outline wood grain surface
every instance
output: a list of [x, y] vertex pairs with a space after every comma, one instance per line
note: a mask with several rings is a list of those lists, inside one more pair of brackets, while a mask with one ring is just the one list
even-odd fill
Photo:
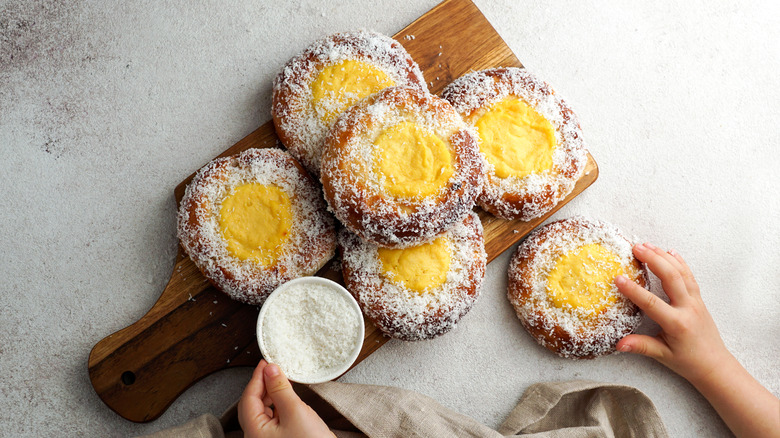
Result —
[[[255, 338], [255, 328], [258, 308], [233, 301], [210, 285], [180, 248], [171, 278], [155, 305], [136, 323], [105, 338], [94, 346], [88, 360], [89, 375], [95, 391], [110, 408], [126, 419], [137, 422], [147, 422], [159, 417], [182, 392], [205, 376], [223, 369], [239, 366], [255, 366], [261, 358]], [[469, 71], [502, 66], [523, 66], [486, 19], [470, 0], [447, 0], [435, 7], [394, 36], [420, 65], [432, 93], [438, 93], [451, 81]], [[598, 175], [598, 166], [589, 154], [585, 174], [577, 183], [573, 192], [552, 211], [543, 217], [529, 222], [500, 220], [479, 210], [484, 229], [489, 263], [595, 181]], [[231, 155], [253, 147], [270, 147], [278, 144], [273, 125], [270, 120], [219, 156]], [[366, 358], [387, 341], [373, 325], [366, 323], [364, 344], [356, 364]], [[317, 274], [342, 283], [341, 274], [329, 264]], [[175, 188], [177, 204], [194, 173]]]

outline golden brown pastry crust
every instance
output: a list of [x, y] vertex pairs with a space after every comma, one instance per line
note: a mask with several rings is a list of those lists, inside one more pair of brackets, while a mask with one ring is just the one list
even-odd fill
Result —
[[588, 243], [598, 243], [616, 253], [622, 260], [623, 266], [632, 265], [637, 275], [632, 279], [645, 288], [648, 282], [647, 270], [633, 255], [631, 242], [612, 225], [580, 217], [575, 217], [553, 222], [534, 231], [518, 248], [511, 258], [508, 274], [508, 298], [514, 307], [523, 327], [543, 346], [563, 357], [572, 358], [592, 358], [614, 352], [618, 341], [635, 330], [641, 322], [641, 316], [638, 308], [614, 288], [613, 293], [617, 295], [617, 301], [600, 312], [580, 312], [570, 309], [559, 309], [552, 304], [546, 292], [547, 275], [558, 257]]
[[349, 59], [363, 62], [381, 70], [398, 85], [404, 85], [427, 91], [425, 80], [418, 66], [400, 43], [384, 35], [374, 32], [362, 30], [335, 34], [314, 42], [303, 52], [289, 61], [275, 78], [273, 88], [272, 115], [277, 135], [293, 156], [301, 162], [312, 175], [319, 176], [322, 150], [322, 142], [328, 130], [336, 122], [327, 123], [319, 119], [315, 113], [312, 101], [311, 85], [319, 73], [328, 66]]
[[505, 219], [530, 220], [543, 215], [553, 208], [570, 193], [584, 170], [587, 160], [587, 153], [583, 143], [579, 122], [569, 105], [547, 84], [526, 71], [518, 68], [496, 68], [467, 74], [454, 81], [443, 90], [442, 97], [450, 102], [468, 123], [474, 124], [487, 108], [508, 96], [512, 95], [521, 99], [547, 119], [555, 127], [557, 144], [553, 157], [553, 168], [548, 171], [523, 177], [498, 178], [490, 164], [487, 169], [487, 181], [478, 199], [479, 206], [492, 214]]
[[[325, 197], [332, 211], [345, 226], [361, 237], [380, 246], [398, 248], [416, 245], [434, 238], [444, 232], [471, 210], [481, 189], [484, 178], [484, 162], [479, 153], [475, 134], [468, 129], [460, 117], [446, 101], [417, 89], [406, 87], [391, 87], [362, 100], [343, 114], [327, 136], [322, 162], [321, 175]], [[418, 199], [393, 197], [382, 189], [376, 180], [372, 162], [364, 157], [371, 155], [373, 138], [383, 129], [402, 121], [411, 121], [424, 126], [449, 145], [455, 167], [454, 174], [439, 191], [432, 195]]]
[[477, 215], [472, 212], [445, 234], [449, 240], [453, 254], [452, 261], [446, 282], [433, 290], [421, 293], [407, 289], [403, 284], [389, 280], [381, 275], [381, 263], [377, 257], [377, 246], [364, 241], [346, 229], [340, 232], [339, 239], [345, 285], [359, 303], [366, 317], [370, 320], [387, 336], [408, 341], [430, 339], [450, 331], [471, 308], [478, 297], [485, 273], [486, 259], [482, 225]]
[[[282, 283], [301, 276], [314, 274], [335, 254], [336, 236], [333, 218], [328, 214], [319, 189], [300, 164], [286, 152], [275, 148], [262, 149], [251, 149], [236, 155], [216, 159], [200, 169], [187, 187], [179, 209], [178, 222], [178, 235], [183, 248], [203, 274], [217, 287], [233, 299], [250, 304], [260, 305], [271, 292]], [[251, 182], [276, 185], [286, 192], [293, 204], [293, 218], [290, 237], [284, 245], [280, 257], [271, 265], [264, 267], [248, 260], [240, 260], [227, 251], [226, 243], [219, 229], [218, 220], [220, 206], [225, 197], [237, 186]]]

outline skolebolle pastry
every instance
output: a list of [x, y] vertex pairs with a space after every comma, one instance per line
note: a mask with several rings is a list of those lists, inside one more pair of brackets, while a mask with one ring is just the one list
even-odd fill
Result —
[[639, 310], [633, 303], [618, 292], [613, 280], [622, 273], [645, 288], [648, 280], [646, 268], [632, 254], [632, 243], [610, 224], [578, 217], [550, 223], [536, 230], [520, 245], [510, 261], [509, 271], [508, 296], [523, 326], [540, 344], [563, 357], [574, 358], [590, 358], [614, 352], [618, 341], [635, 330], [642, 320]]
[[342, 269], [346, 286], [359, 303], [364, 313], [385, 335], [408, 341], [429, 339], [450, 331], [471, 308], [478, 296], [484, 276], [486, 261], [482, 226], [477, 214], [471, 213], [446, 233], [431, 242], [418, 246], [402, 249], [382, 248], [364, 241], [348, 230], [342, 230], [339, 237], [342, 259]]
[[486, 185], [478, 200], [479, 205], [492, 214], [507, 219], [528, 220], [539, 217], [548, 212], [571, 192], [585, 168], [587, 156], [576, 116], [564, 100], [559, 97], [549, 85], [521, 68], [499, 68], [469, 73], [459, 78], [446, 87], [442, 94], [468, 122], [477, 128], [480, 139], [480, 149], [488, 164]]
[[319, 188], [297, 161], [281, 149], [264, 149], [250, 149], [237, 155], [216, 159], [200, 169], [187, 187], [179, 209], [178, 222], [178, 235], [183, 248], [203, 274], [218, 288], [235, 300], [258, 305], [279, 285], [294, 278], [315, 273], [335, 254], [336, 236], [333, 219], [327, 212]]
[[317, 41], [300, 54], [289, 61], [275, 79], [273, 89], [272, 115], [278, 136], [291, 153], [315, 176], [319, 176], [323, 137], [340, 114], [359, 100], [386, 87], [405, 85], [427, 91], [423, 76], [418, 66], [400, 44], [387, 36], [363, 30], [336, 34]]
[[364, 99], [344, 113], [328, 134], [322, 159], [321, 176], [326, 200], [337, 218], [348, 228], [359, 236], [380, 246], [397, 248], [415, 245], [428, 241], [443, 233], [471, 210], [482, 187], [484, 176], [484, 162], [479, 154], [476, 136], [466, 125], [449, 103], [424, 91], [408, 87], [392, 87]]

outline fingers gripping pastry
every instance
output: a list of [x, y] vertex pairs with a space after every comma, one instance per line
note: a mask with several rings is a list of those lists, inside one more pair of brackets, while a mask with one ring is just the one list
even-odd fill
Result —
[[541, 216], [549, 211], [570, 193], [584, 170], [587, 158], [577, 118], [565, 101], [560, 98], [548, 84], [520, 68], [500, 68], [470, 73], [459, 78], [446, 87], [442, 94], [468, 122], [477, 128], [480, 139], [480, 150], [488, 163], [487, 181], [478, 201], [479, 205], [492, 214], [507, 219], [529, 220]]
[[470, 213], [445, 234], [429, 243], [403, 249], [382, 248], [361, 239], [346, 229], [341, 231], [339, 238], [342, 257], [342, 269], [347, 288], [357, 300], [366, 316], [387, 336], [409, 341], [429, 339], [450, 331], [469, 310], [477, 299], [484, 276], [486, 261], [482, 225], [476, 214]]
[[614, 352], [618, 341], [635, 330], [641, 321], [639, 310], [633, 303], [617, 291], [614, 280], [617, 275], [623, 274], [644, 287], [648, 281], [646, 268], [633, 255], [631, 242], [612, 226], [602, 222], [577, 217], [554, 222], [537, 229], [520, 245], [510, 261], [509, 271], [508, 296], [523, 326], [543, 346], [563, 357], [576, 358], [590, 358]]
[[315, 42], [302, 53], [289, 61], [275, 79], [273, 89], [272, 115], [278, 136], [292, 154], [314, 175], [319, 177], [322, 141], [328, 130], [342, 112], [364, 97], [391, 86], [406, 85], [427, 91], [424, 78], [419, 68], [402, 46], [394, 40], [377, 32], [361, 31], [335, 34]]
[[237, 155], [216, 159], [200, 169], [187, 187], [179, 209], [178, 222], [178, 233], [182, 246], [195, 264], [214, 285], [232, 298], [250, 304], [261, 305], [271, 291], [283, 283], [297, 277], [314, 274], [335, 254], [336, 236], [333, 219], [327, 212], [319, 190], [309, 175], [288, 153], [278, 149], [250, 149]]
[[407, 87], [392, 87], [361, 101], [343, 114], [327, 136], [320, 174], [326, 200], [338, 219], [347, 227], [359, 236], [380, 246], [397, 248], [420, 244], [441, 234], [471, 210], [480, 191], [484, 176], [484, 165], [478, 151], [476, 136], [447, 102], [426, 92]]

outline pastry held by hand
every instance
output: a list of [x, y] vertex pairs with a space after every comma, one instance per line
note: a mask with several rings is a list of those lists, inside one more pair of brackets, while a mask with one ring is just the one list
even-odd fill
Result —
[[641, 322], [640, 309], [618, 291], [613, 281], [617, 275], [625, 275], [643, 287], [647, 284], [647, 270], [632, 254], [632, 244], [621, 232], [611, 225], [581, 217], [575, 217], [550, 223], [534, 231], [518, 248], [511, 258], [508, 275], [508, 297], [525, 329], [543, 346], [563, 357], [576, 358], [590, 358], [614, 352], [618, 341], [635, 330]]

